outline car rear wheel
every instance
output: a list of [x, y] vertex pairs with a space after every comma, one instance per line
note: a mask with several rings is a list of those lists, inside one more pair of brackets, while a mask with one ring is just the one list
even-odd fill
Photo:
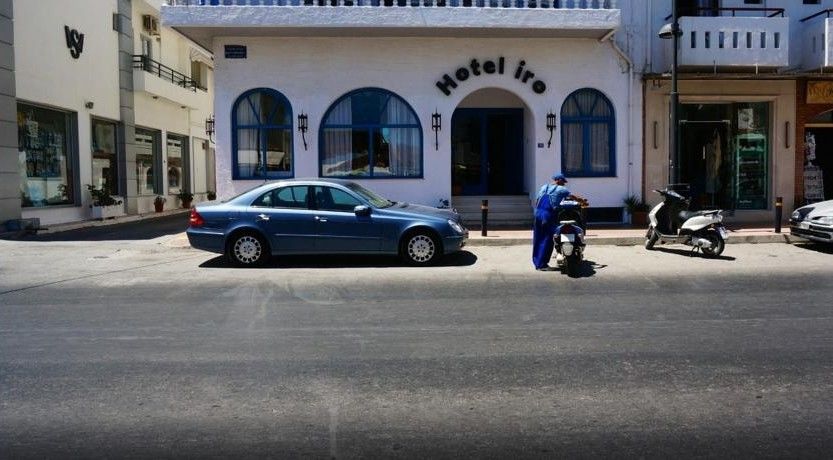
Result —
[[403, 240], [401, 250], [401, 254], [404, 260], [410, 264], [419, 266], [430, 265], [436, 262], [439, 258], [441, 251], [440, 245], [436, 237], [427, 232], [422, 231], [407, 235]]
[[231, 262], [238, 266], [255, 266], [263, 264], [268, 258], [269, 254], [268, 247], [260, 236], [252, 233], [241, 233], [233, 237], [228, 246], [227, 255]]

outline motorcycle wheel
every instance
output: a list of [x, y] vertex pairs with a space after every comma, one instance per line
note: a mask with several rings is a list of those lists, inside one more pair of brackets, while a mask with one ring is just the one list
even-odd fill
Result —
[[703, 238], [708, 239], [711, 243], [711, 248], [702, 248], [703, 254], [707, 257], [716, 257], [722, 254], [725, 248], [725, 242], [718, 232], [716, 230], [710, 229], [705, 232], [702, 236]]
[[566, 271], [569, 277], [577, 277], [579, 272], [580, 265], [581, 259], [578, 255], [570, 255], [572, 256], [567, 256], [565, 261], [566, 265]]
[[647, 250], [651, 250], [653, 249], [655, 244], [658, 240], [659, 236], [656, 230], [653, 230], [650, 235], [646, 240], [644, 244], [644, 245]]

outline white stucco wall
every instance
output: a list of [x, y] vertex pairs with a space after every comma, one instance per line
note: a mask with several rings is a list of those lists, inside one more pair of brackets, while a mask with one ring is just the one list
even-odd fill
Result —
[[[318, 176], [318, 128], [324, 113], [336, 99], [349, 91], [364, 87], [380, 87], [398, 94], [414, 108], [422, 126], [424, 138], [424, 179], [375, 179], [361, 181], [390, 198], [432, 205], [451, 196], [451, 116], [467, 95], [484, 88], [499, 88], [513, 93], [526, 106], [525, 127], [529, 174], [524, 181], [530, 194], [554, 172], [560, 170], [560, 127], [554, 134], [551, 148], [547, 148], [546, 114], [551, 111], [558, 115], [565, 98], [575, 90], [586, 87], [597, 88], [610, 99], [616, 113], [616, 177], [598, 178], [576, 178], [570, 182], [572, 190], [589, 198], [592, 206], [619, 206], [628, 189], [628, 170], [639, 181], [641, 170], [628, 168], [628, 147], [641, 149], [641, 142], [628, 135], [628, 73], [624, 72], [619, 58], [609, 44], [589, 39], [470, 39], [448, 38], [239, 38], [215, 39], [216, 85], [218, 197], [226, 198], [260, 183], [256, 181], [231, 181], [231, 108], [236, 98], [246, 90], [258, 87], [274, 88], [284, 94], [292, 105], [294, 116], [303, 111], [309, 115], [308, 150], [304, 151], [300, 133], [294, 132], [295, 177]], [[434, 85], [446, 74], [452, 75], [476, 57], [481, 63], [501, 57], [505, 57], [505, 74], [472, 76], [446, 96]], [[544, 94], [536, 94], [530, 86], [512, 77], [519, 60], [548, 86]], [[224, 44], [248, 45], [248, 60], [227, 60], [222, 57]], [[443, 127], [439, 134], [439, 150], [434, 150], [434, 134], [431, 130], [431, 114], [436, 110], [443, 115]]]

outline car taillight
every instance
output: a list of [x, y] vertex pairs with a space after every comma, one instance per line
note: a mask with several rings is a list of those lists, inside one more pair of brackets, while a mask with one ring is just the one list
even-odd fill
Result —
[[202, 216], [197, 212], [196, 208], [192, 208], [190, 211], [189, 222], [189, 226], [194, 227], [199, 227], [203, 226], [205, 222]]

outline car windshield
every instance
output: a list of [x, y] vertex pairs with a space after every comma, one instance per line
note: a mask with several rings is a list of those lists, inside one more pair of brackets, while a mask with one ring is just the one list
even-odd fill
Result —
[[344, 185], [366, 200], [373, 206], [379, 208], [383, 208], [393, 206], [394, 202], [385, 198], [366, 188], [356, 183], [349, 183]]

